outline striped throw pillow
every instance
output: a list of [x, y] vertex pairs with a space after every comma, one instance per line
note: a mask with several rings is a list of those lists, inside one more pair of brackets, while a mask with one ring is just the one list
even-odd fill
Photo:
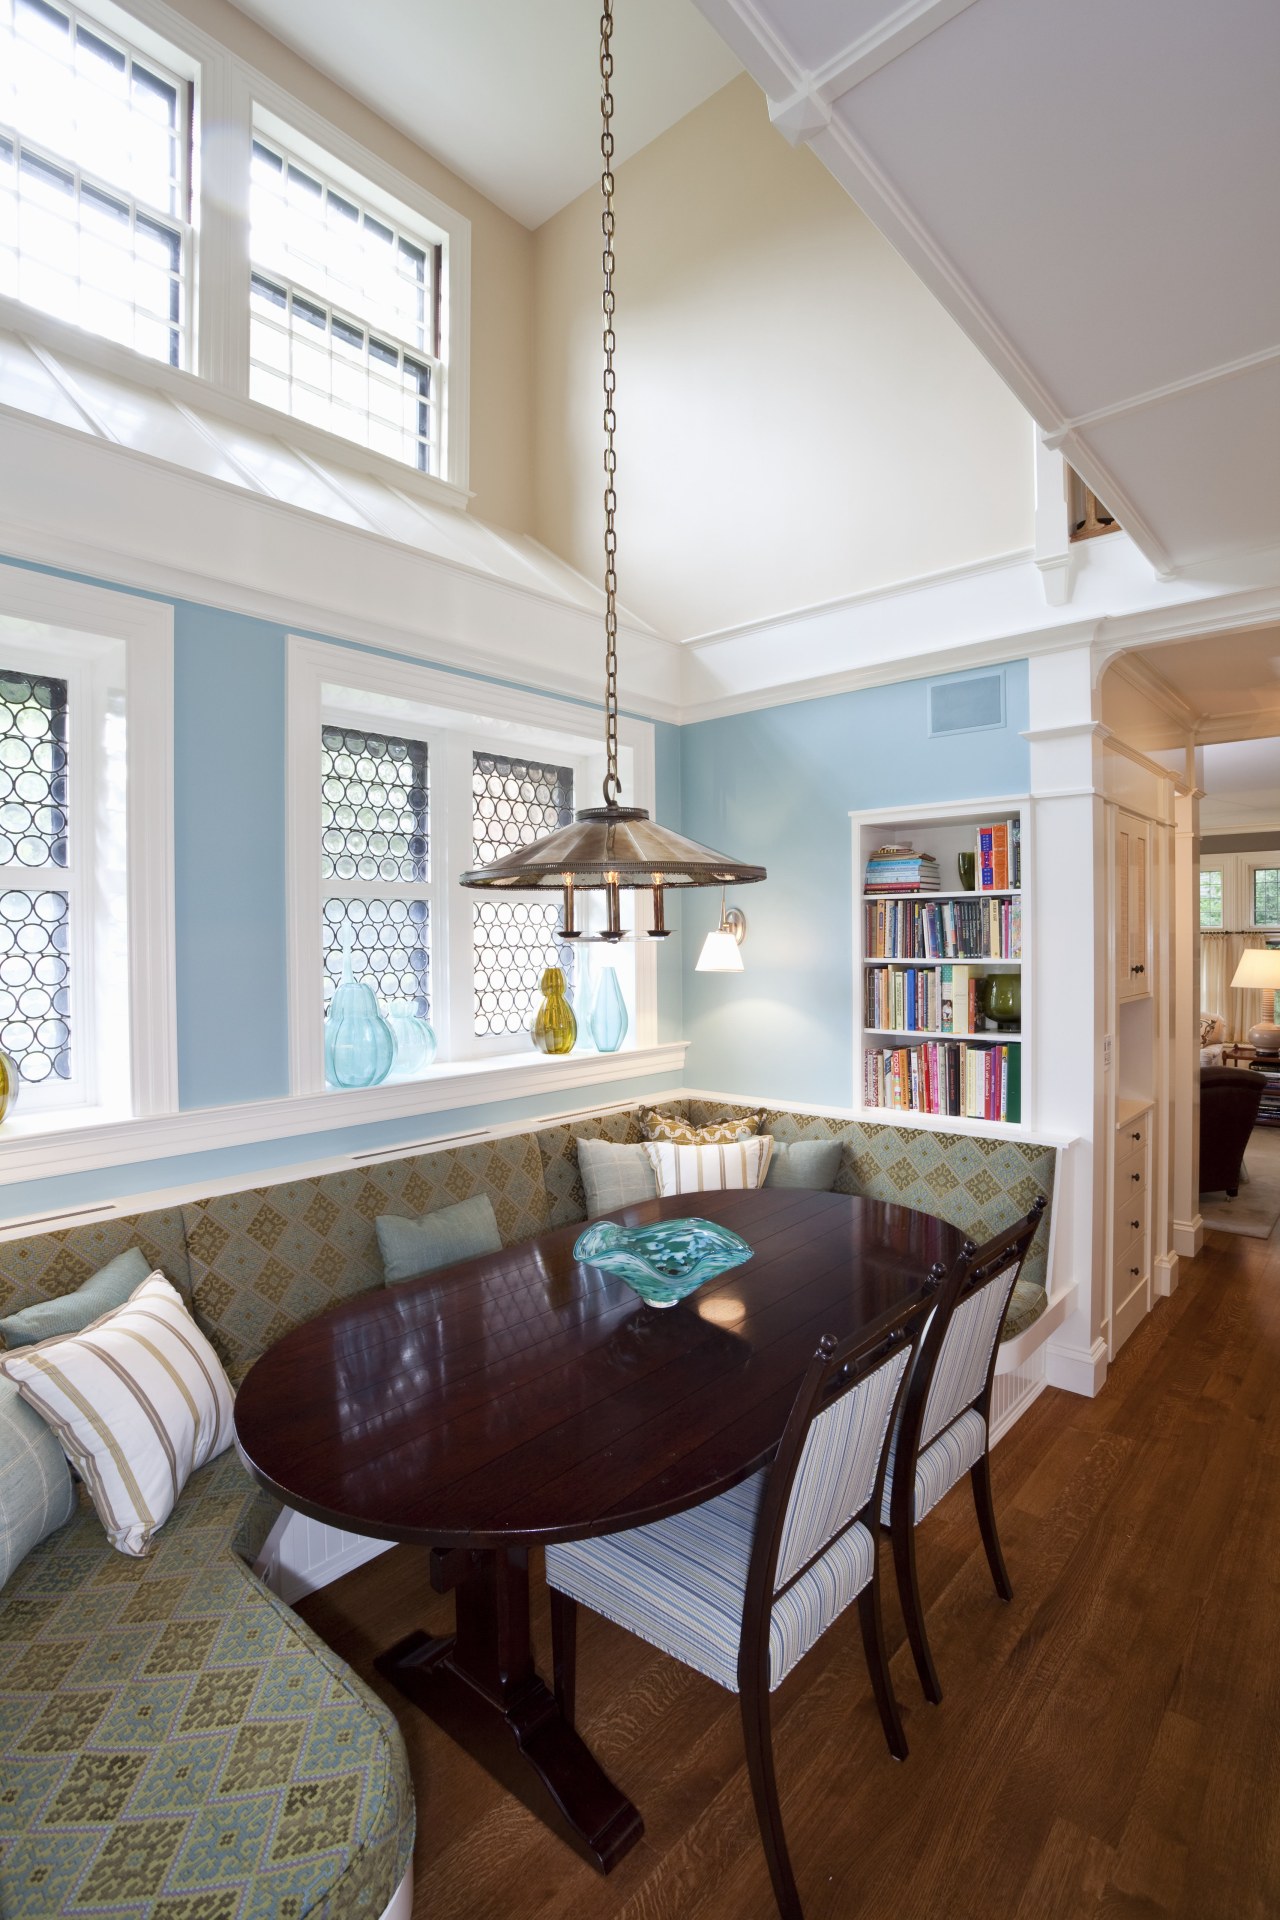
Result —
[[154, 1272], [135, 1289], [126, 1303], [79, 1332], [0, 1356], [0, 1373], [15, 1383], [21, 1396], [46, 1422], [86, 1485], [112, 1545], [133, 1557], [145, 1555], [157, 1530], [170, 1515], [191, 1473], [230, 1446], [233, 1436], [233, 1396], [221, 1364], [168, 1280]]
[[763, 1185], [773, 1149], [773, 1136], [764, 1135], [722, 1144], [682, 1145], [649, 1142], [644, 1148], [653, 1167], [659, 1196], [723, 1189], [754, 1189]]

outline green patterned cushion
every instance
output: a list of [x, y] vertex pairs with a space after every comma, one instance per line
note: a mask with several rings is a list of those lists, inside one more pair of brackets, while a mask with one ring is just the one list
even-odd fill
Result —
[[39, 1301], [59, 1299], [76, 1291], [115, 1258], [133, 1247], [141, 1250], [148, 1271], [160, 1270], [186, 1299], [190, 1297], [191, 1287], [182, 1214], [177, 1207], [0, 1242], [0, 1314], [10, 1315]]
[[59, 1443], [41, 1417], [21, 1400], [16, 1383], [0, 1378], [0, 1590], [27, 1553], [69, 1519], [75, 1508], [75, 1495], [67, 1462]]
[[471, 1257], [500, 1250], [502, 1244], [492, 1204], [487, 1195], [480, 1194], [469, 1200], [412, 1219], [390, 1214], [377, 1217], [376, 1229], [386, 1285], [394, 1284]]
[[42, 1920], [108, 1913], [122, 1920], [345, 1920], [377, 1920], [409, 1864], [415, 1806], [401, 1737], [389, 1710], [239, 1561], [228, 1542], [247, 1524], [255, 1532], [261, 1504], [232, 1452], [194, 1475], [149, 1558], [132, 1561], [110, 1551], [90, 1507], [26, 1557], [0, 1599], [0, 1912], [6, 1920]]
[[[834, 1139], [842, 1142], [842, 1156], [834, 1190], [866, 1195], [934, 1215], [960, 1227], [979, 1244], [1027, 1214], [1039, 1193], [1049, 1197], [1050, 1207], [1032, 1246], [1018, 1287], [1039, 1294], [1039, 1303], [1024, 1323], [1029, 1326], [1046, 1305], [1047, 1258], [1058, 1149], [1046, 1145], [772, 1110], [767, 1112], [765, 1129], [779, 1140]], [[721, 1116], [727, 1103], [688, 1102], [690, 1120]], [[1014, 1326], [1012, 1308], [1001, 1335], [1007, 1340], [1026, 1326]]]
[[25, 1347], [56, 1336], [79, 1333], [98, 1317], [125, 1303], [133, 1291], [148, 1278], [151, 1270], [141, 1249], [133, 1247], [116, 1256], [72, 1293], [36, 1302], [0, 1320], [0, 1339], [7, 1348]]
[[485, 1193], [491, 1201], [504, 1245], [516, 1244], [551, 1225], [537, 1138], [529, 1132], [351, 1170], [216, 1197], [184, 1206], [194, 1313], [234, 1382], [239, 1381], [255, 1359], [287, 1331], [339, 1301], [384, 1284], [375, 1223], [382, 1214], [422, 1215]]

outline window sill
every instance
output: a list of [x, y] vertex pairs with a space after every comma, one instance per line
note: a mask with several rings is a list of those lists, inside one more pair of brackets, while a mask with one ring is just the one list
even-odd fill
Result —
[[[526, 1053], [442, 1064], [420, 1079], [362, 1090], [334, 1091], [136, 1119], [82, 1108], [27, 1115], [17, 1113], [0, 1128], [0, 1186], [108, 1166], [136, 1163], [274, 1139], [325, 1133], [514, 1100], [684, 1072], [686, 1041], [604, 1055], [593, 1053], [556, 1058]], [[379, 1151], [394, 1149], [395, 1141], [376, 1143]]]

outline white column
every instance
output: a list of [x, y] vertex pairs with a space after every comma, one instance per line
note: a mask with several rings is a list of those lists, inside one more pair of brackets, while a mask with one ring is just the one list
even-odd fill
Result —
[[1102, 984], [1104, 980], [1106, 929], [1106, 850], [1099, 733], [1091, 645], [1087, 642], [1032, 658], [1029, 664], [1031, 789], [1035, 811], [1035, 993], [1036, 1124], [1075, 1138], [1063, 1159], [1055, 1205], [1052, 1293], [1075, 1282], [1077, 1304], [1047, 1344], [1049, 1383], [1092, 1396], [1106, 1375], [1106, 1344], [1103, 1338], [1104, 1222], [1094, 1194], [1106, 1191], [1100, 1144], [1104, 1139], [1105, 1080]]
[[1199, 785], [1189, 794], [1175, 800], [1174, 863], [1174, 958], [1175, 986], [1171, 1085], [1172, 1107], [1172, 1238], [1175, 1254], [1193, 1258], [1203, 1244], [1204, 1226], [1199, 1207], [1199, 1102], [1200, 939], [1199, 928]]

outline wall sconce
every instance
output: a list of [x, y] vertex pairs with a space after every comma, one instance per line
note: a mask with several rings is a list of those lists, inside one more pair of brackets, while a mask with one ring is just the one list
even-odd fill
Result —
[[740, 909], [725, 907], [723, 896], [719, 925], [706, 936], [695, 970], [711, 972], [742, 972], [744, 967], [739, 948], [746, 934], [746, 918]]

